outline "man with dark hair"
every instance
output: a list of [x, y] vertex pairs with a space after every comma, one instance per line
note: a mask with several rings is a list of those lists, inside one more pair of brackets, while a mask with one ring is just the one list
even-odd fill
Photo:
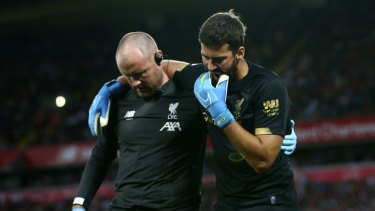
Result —
[[250, 62], [244, 59], [245, 54], [244, 41], [246, 28], [237, 15], [231, 10], [227, 12], [220, 12], [213, 15], [204, 22], [200, 29], [199, 36], [203, 64], [209, 71], [201, 75], [196, 81], [194, 91], [197, 98], [208, 113], [208, 131], [211, 136], [216, 164], [215, 174], [216, 178], [217, 199], [216, 210], [297, 210], [297, 196], [294, 184], [293, 174], [290, 168], [288, 159], [280, 150], [283, 137], [291, 132], [291, 128], [289, 116], [290, 102], [285, 85], [280, 77], [272, 71], [263, 67]]
[[[293, 173], [290, 168], [287, 156], [280, 149], [284, 150], [286, 154], [291, 154], [295, 150], [296, 138], [293, 130], [294, 122], [289, 118], [290, 102], [286, 88], [282, 80], [277, 74], [270, 70], [244, 59], [246, 28], [238, 16], [231, 10], [229, 11], [216, 13], [207, 19], [200, 28], [199, 40], [201, 47], [202, 63], [192, 65], [175, 61], [169, 61], [169, 67], [176, 65], [182, 71], [173, 71], [173, 67], [167, 70], [168, 75], [173, 77], [177, 84], [196, 79], [194, 90], [195, 95], [202, 106], [207, 128], [212, 141], [214, 153], [217, 197], [216, 210], [297, 210], [297, 196], [294, 184]], [[90, 129], [94, 123], [93, 116], [107, 113], [106, 104], [109, 100], [111, 92], [105, 92], [104, 97], [105, 101], [99, 105], [94, 103], [90, 109], [92, 114], [89, 121]], [[291, 133], [292, 141], [285, 140], [285, 136]]]

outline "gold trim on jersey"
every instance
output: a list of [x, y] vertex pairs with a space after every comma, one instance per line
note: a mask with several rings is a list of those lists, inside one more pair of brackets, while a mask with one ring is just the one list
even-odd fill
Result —
[[255, 135], [272, 135], [272, 131], [268, 128], [256, 128], [255, 131]]

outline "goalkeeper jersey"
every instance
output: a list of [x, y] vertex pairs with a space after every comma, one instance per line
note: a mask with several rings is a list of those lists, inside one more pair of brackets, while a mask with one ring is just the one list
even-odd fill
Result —
[[[288, 158], [281, 150], [272, 167], [265, 172], [260, 174], [255, 172], [231, 143], [224, 133], [222, 129], [216, 126], [207, 111], [203, 111], [204, 116], [212, 142], [214, 154], [216, 182], [217, 198], [216, 210], [247, 210], [253, 208], [258, 208], [263, 205], [271, 205], [283, 207], [291, 207], [291, 211], [297, 205], [293, 174], [289, 165]], [[248, 62], [249, 72], [243, 79], [237, 81], [229, 79], [229, 81], [226, 104], [236, 120], [245, 129], [254, 135], [263, 134], [270, 134], [283, 136], [290, 133], [291, 129], [289, 116], [290, 102], [286, 89], [281, 78], [272, 71], [256, 64]], [[178, 77], [182, 80], [190, 77], [197, 78], [205, 69], [202, 64], [198, 64], [185, 69]]]

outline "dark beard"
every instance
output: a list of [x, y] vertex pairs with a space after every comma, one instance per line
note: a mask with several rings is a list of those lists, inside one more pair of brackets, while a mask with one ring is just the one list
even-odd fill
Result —
[[[214, 87], [215, 87], [218, 81], [218, 80], [222, 74], [225, 74], [232, 78], [234, 78], [235, 74], [237, 71], [237, 69], [238, 61], [234, 59], [230, 68], [225, 72], [220, 68], [218, 67], [210, 72], [210, 74], [214, 74], [213, 75], [213, 76], [211, 75], [211, 82]], [[209, 71], [207, 67], [205, 66], [206, 71]]]
[[229, 75], [230, 78], [234, 78], [235, 74], [237, 71], [237, 66], [239, 62], [235, 59], [234, 59], [231, 66], [226, 73], [228, 75]]

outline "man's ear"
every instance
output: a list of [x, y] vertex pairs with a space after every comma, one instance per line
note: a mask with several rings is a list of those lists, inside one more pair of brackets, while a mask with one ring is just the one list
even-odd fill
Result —
[[245, 55], [245, 48], [242, 46], [241, 45], [237, 51], [236, 55], [235, 56], [237, 60], [243, 59]]
[[163, 54], [161, 50], [159, 50], [155, 53], [154, 57], [155, 61], [158, 66], [160, 66], [161, 62], [163, 59]]

